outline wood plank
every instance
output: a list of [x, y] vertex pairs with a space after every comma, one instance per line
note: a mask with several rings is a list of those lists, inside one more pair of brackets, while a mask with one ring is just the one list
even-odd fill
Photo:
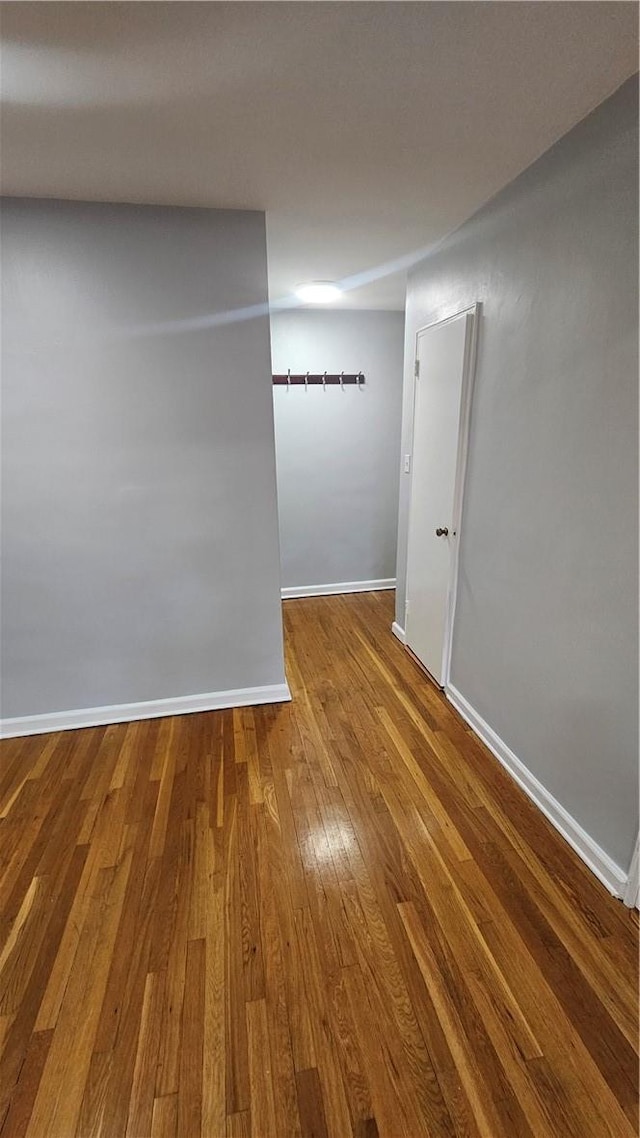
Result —
[[263, 1138], [264, 1135], [277, 1134], [277, 1130], [273, 1083], [271, 1075], [271, 1060], [266, 1002], [262, 999], [247, 1003], [246, 1012], [250, 1086], [251, 1092], [252, 1113], [251, 1117], [252, 1123], [251, 1132], [252, 1138]]
[[171, 1095], [162, 1096], [154, 1100], [151, 1133], [150, 1138], [177, 1138], [178, 1097], [176, 1093]]
[[321, 1087], [317, 1069], [311, 1068], [296, 1072], [296, 1080], [299, 1114], [301, 1122], [302, 1138], [327, 1138], [327, 1129]]
[[[203, 1041], [202, 1094], [202, 1134], [223, 1134], [225, 1129], [226, 1107], [225, 997], [225, 957], [224, 942], [225, 928], [223, 883], [219, 878], [214, 879], [208, 896], [205, 947], [205, 977]], [[209, 860], [213, 860], [213, 844], [211, 839], [209, 847]]]
[[151, 973], [146, 976], [136, 1052], [135, 1064], [126, 1127], [126, 1138], [136, 1138], [140, 1135], [150, 1134], [152, 1129], [155, 1081], [158, 1058], [166, 976], [162, 973]]
[[205, 940], [188, 941], [186, 964], [184, 1004], [181, 1041], [178, 1105], [178, 1134], [202, 1134], [202, 1091], [205, 965]]

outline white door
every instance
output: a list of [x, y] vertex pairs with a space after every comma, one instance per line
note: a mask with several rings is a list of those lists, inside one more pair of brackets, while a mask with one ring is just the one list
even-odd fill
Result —
[[417, 344], [411, 491], [410, 499], [407, 578], [406, 643], [440, 686], [447, 681], [449, 643], [453, 601], [450, 586], [458, 536], [468, 407], [470, 396], [470, 367], [475, 313], [465, 313], [425, 329], [418, 334]]

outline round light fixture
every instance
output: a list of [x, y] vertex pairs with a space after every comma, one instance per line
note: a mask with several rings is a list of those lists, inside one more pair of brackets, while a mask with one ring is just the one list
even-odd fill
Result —
[[328, 281], [314, 281], [296, 286], [295, 293], [296, 297], [305, 303], [318, 304], [326, 304], [337, 299], [342, 295], [342, 291], [334, 282]]

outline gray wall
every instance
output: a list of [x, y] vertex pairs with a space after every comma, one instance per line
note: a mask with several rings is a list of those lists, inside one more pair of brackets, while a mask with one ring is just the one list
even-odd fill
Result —
[[283, 586], [300, 586], [386, 579], [395, 577], [398, 497], [398, 452], [401, 419], [404, 313], [383, 311], [326, 311], [313, 309], [276, 313], [272, 318], [272, 353], [275, 372], [364, 371], [367, 380], [361, 388], [274, 388], [278, 490]]
[[[628, 868], [638, 825], [637, 658], [637, 409], [638, 387], [637, 350], [637, 83], [631, 80], [565, 137], [412, 272], [408, 286], [402, 452], [410, 450], [414, 339], [417, 328], [479, 301], [483, 303], [461, 539], [459, 597], [452, 657], [452, 683], [529, 769], [621, 867]], [[404, 626], [408, 479], [401, 477], [397, 619]]]
[[2, 713], [9, 717], [281, 683], [283, 678], [269, 326], [266, 314], [241, 323], [207, 326], [206, 316], [267, 301], [264, 216], [254, 213], [5, 199], [2, 208], [4, 341], [3, 346]]

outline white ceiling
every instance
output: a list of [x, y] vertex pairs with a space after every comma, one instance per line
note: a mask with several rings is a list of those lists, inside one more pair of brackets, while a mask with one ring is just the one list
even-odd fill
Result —
[[308, 279], [366, 278], [339, 303], [349, 306], [401, 308], [404, 300], [404, 276], [376, 270], [431, 244], [467, 217], [637, 70], [637, 6], [633, 3], [535, 2], [100, 3], [2, 3], [2, 191], [6, 194], [267, 210], [271, 297], [277, 299]]

